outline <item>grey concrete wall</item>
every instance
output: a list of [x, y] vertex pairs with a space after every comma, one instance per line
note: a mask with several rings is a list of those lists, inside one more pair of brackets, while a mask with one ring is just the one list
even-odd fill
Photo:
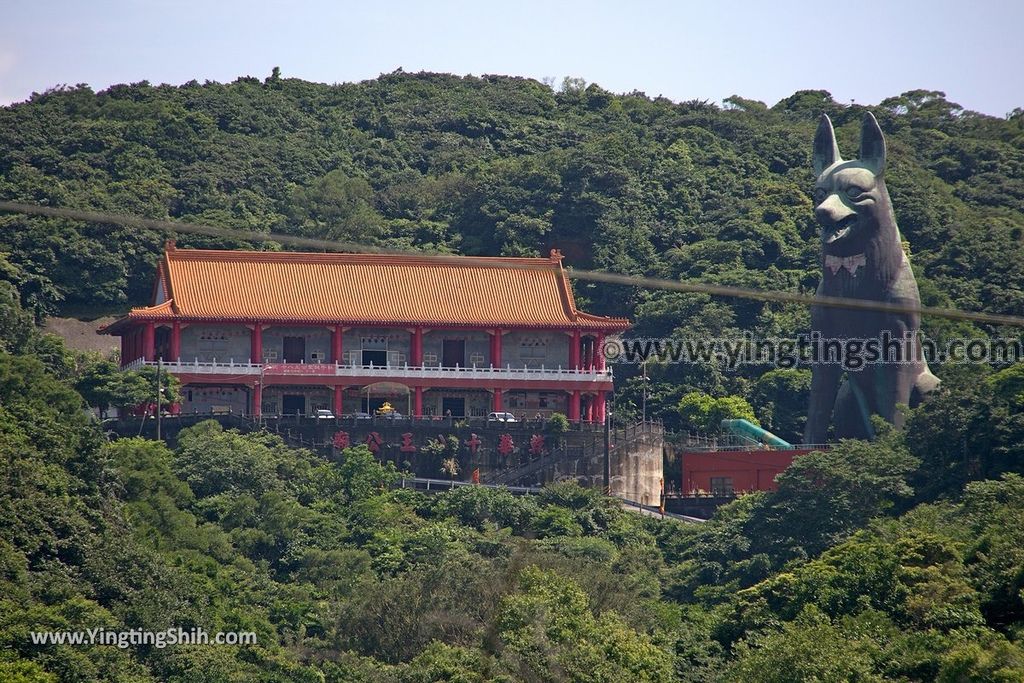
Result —
[[263, 392], [262, 400], [263, 414], [272, 415], [280, 414], [282, 405], [281, 397], [285, 394], [306, 396], [306, 414], [310, 415], [316, 410], [321, 408], [331, 410], [333, 403], [333, 390], [326, 387], [310, 386], [267, 386]]
[[405, 329], [391, 328], [350, 328], [343, 333], [342, 351], [344, 364], [354, 363], [361, 364], [360, 351], [362, 347], [362, 338], [367, 337], [379, 338], [386, 336], [389, 365], [400, 365], [411, 361], [411, 333]]
[[244, 326], [190, 324], [181, 329], [181, 358], [183, 362], [193, 361], [197, 359], [201, 362], [210, 362], [214, 360], [226, 362], [233, 360], [241, 363], [248, 362], [251, 348], [251, 331]]
[[[599, 431], [572, 431], [562, 434], [552, 434], [536, 423], [499, 425], [478, 422], [464, 427], [444, 421], [319, 421], [310, 419], [298, 420], [294, 417], [265, 422], [271, 429], [278, 427], [303, 435], [307, 443], [312, 439], [327, 445], [336, 432], [344, 430], [354, 444], [364, 443], [369, 431], [379, 432], [383, 437], [384, 445], [377, 457], [398, 462], [408, 459], [411, 467], [422, 476], [437, 476], [440, 464], [421, 453], [412, 456], [398, 451], [402, 432], [414, 432], [417, 447], [438, 436], [456, 435], [465, 444], [472, 434], [477, 434], [481, 441], [479, 451], [473, 456], [463, 447], [459, 456], [463, 480], [469, 479], [474, 468], [480, 468], [484, 481], [510, 467], [520, 467], [525, 463], [542, 462], [543, 468], [508, 483], [530, 485], [553, 481], [576, 480], [582, 485], [597, 488], [603, 487], [603, 434]], [[647, 505], [657, 505], [660, 498], [660, 480], [662, 476], [662, 435], [656, 431], [630, 438], [630, 448], [612, 454], [612, 493]], [[537, 433], [545, 436], [545, 453], [540, 460], [527, 452], [532, 438]], [[500, 439], [505, 434], [512, 436], [516, 451], [510, 456], [502, 455], [496, 450]], [[184, 410], [182, 420], [167, 419], [164, 423], [164, 436], [173, 438], [174, 426], [195, 423], [185, 419], [189, 413]], [[121, 425], [124, 436], [134, 436], [141, 427], [137, 418], [130, 418]], [[299, 393], [305, 390], [322, 391], [326, 401], [327, 389], [274, 387], [269, 392]], [[142, 424], [147, 434], [152, 437], [156, 422], [149, 420]], [[217, 419], [228, 426], [247, 427], [246, 423], [231, 422], [226, 416]]]
[[[664, 475], [663, 464], [663, 436], [657, 433], [636, 435], [628, 447], [616, 448], [611, 455], [611, 491], [613, 495], [629, 499], [642, 504], [655, 506], [660, 503], [661, 481]], [[604, 461], [602, 441], [598, 438], [587, 452], [575, 454], [570, 450], [563, 458], [553, 461], [552, 466], [542, 473], [540, 480], [545, 482], [575, 480], [585, 487], [602, 488], [604, 480]]]
[[555, 412], [567, 414], [568, 404], [568, 396], [567, 392], [515, 391], [508, 391], [502, 396], [506, 411], [513, 412], [519, 419], [533, 419], [539, 412], [545, 419]]
[[502, 361], [503, 365], [535, 367], [548, 367], [552, 368], [569, 366], [569, 346], [572, 338], [568, 335], [557, 331], [514, 331], [504, 335]]
[[663, 462], [662, 437], [651, 434], [638, 436], [636, 443], [627, 451], [618, 454], [612, 460], [611, 467], [612, 473], [611, 486], [613, 494], [647, 505], [659, 505], [661, 490], [661, 481], [664, 475]]
[[476, 366], [481, 367], [488, 367], [492, 362], [490, 351], [491, 335], [483, 332], [456, 330], [452, 331], [436, 330], [424, 334], [424, 365], [431, 366], [439, 366], [443, 359], [443, 340], [448, 339], [465, 341], [465, 357], [466, 367]]
[[423, 402], [424, 414], [430, 416], [445, 416], [442, 407], [442, 399], [446, 397], [461, 398], [465, 399], [466, 410], [469, 416], [478, 417], [485, 417], [491, 410], [493, 403], [493, 395], [489, 392], [484, 391], [431, 389], [424, 392]]
[[186, 414], [195, 412], [208, 413], [215, 409], [223, 411], [228, 410], [240, 414], [249, 412], [248, 405], [249, 393], [246, 387], [223, 387], [204, 385], [185, 385], [181, 391], [184, 399], [181, 405], [181, 411]]
[[[297, 327], [271, 326], [263, 330], [263, 338], [262, 345], [264, 356], [272, 362], [278, 363], [283, 362], [283, 337], [288, 336], [297, 336], [305, 338], [305, 363], [317, 362], [313, 360], [313, 353], [322, 354], [323, 360], [319, 362], [330, 362], [331, 340], [331, 330], [326, 327]], [[273, 353], [276, 357], [269, 354]]]

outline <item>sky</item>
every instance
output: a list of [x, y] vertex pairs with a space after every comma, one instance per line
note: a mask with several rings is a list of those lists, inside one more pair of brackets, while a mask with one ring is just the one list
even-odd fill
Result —
[[733, 95], [773, 104], [801, 89], [827, 89], [839, 103], [874, 104], [912, 89], [938, 90], [966, 109], [1002, 117], [1024, 103], [1024, 0], [909, 0], [826, 2], [709, 0], [665, 2], [523, 0], [497, 3], [435, 0], [381, 2], [220, 0], [0, 0], [0, 104], [16, 103], [54, 86], [85, 83], [98, 90], [120, 83], [140, 82], [180, 84], [191, 80], [229, 82], [240, 76], [267, 77], [277, 65], [284, 76], [329, 83], [362, 81], [396, 69], [473, 74], [504, 74], [538, 78], [579, 77], [613, 92], [639, 91], [680, 101], [698, 99], [716, 102]]

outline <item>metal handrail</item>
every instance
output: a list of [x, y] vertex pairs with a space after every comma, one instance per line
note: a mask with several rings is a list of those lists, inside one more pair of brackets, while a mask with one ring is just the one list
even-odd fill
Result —
[[820, 444], [793, 444], [788, 448], [760, 444], [756, 445], [728, 446], [715, 446], [711, 445], [695, 446], [680, 446], [676, 449], [679, 454], [692, 453], [737, 452], [766, 451], [773, 451], [783, 453], [795, 450], [827, 450], [832, 448], [836, 444], [822, 443]]
[[501, 484], [494, 484], [478, 483], [456, 480], [415, 477], [411, 478], [403, 477], [395, 486], [401, 488], [407, 488], [406, 483], [410, 484], [409, 488], [422, 488], [427, 491], [435, 490], [439, 491], [450, 490], [457, 488], [468, 487], [501, 488], [513, 493], [520, 493], [532, 495], [541, 493], [542, 489], [536, 487], [520, 486], [509, 486]]
[[[196, 358], [191, 361], [179, 359], [175, 361], [162, 360], [162, 367], [169, 372], [195, 372], [225, 370], [237, 374], [262, 374], [272, 376], [298, 374], [332, 375], [346, 377], [352, 376], [382, 378], [394, 377], [452, 378], [510, 377], [551, 378], [574, 381], [612, 380], [612, 369], [548, 367], [513, 366], [509, 364], [502, 366], [468, 366], [464, 367], [394, 365], [319, 363], [254, 363], [250, 361], [236, 362], [232, 359], [218, 362], [215, 358], [210, 361], [201, 361]], [[160, 362], [138, 358], [126, 364], [125, 369], [136, 370], [146, 366], [155, 366]]]

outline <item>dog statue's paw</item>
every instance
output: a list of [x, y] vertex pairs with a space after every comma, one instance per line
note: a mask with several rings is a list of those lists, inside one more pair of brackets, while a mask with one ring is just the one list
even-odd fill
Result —
[[940, 388], [941, 380], [933, 374], [926, 368], [917, 378], [911, 394], [910, 403], [911, 408], [916, 407], [926, 400], [932, 394]]

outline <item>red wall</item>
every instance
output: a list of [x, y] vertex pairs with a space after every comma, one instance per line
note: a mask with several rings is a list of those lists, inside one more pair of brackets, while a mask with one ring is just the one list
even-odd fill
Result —
[[788, 467], [796, 456], [810, 453], [813, 449], [795, 449], [791, 450], [746, 450], [681, 452], [683, 493], [688, 496], [693, 490], [711, 491], [711, 477], [730, 477], [733, 481], [733, 491], [738, 492], [776, 489], [774, 477]]

